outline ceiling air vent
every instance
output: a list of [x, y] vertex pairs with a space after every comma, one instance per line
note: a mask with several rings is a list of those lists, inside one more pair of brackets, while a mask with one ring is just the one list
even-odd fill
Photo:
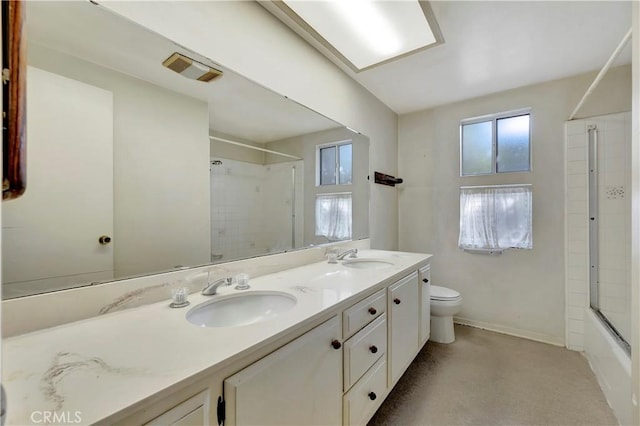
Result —
[[164, 66], [190, 79], [206, 82], [209, 82], [222, 76], [223, 72], [205, 65], [181, 54], [177, 52], [173, 54], [163, 62], [163, 66]]

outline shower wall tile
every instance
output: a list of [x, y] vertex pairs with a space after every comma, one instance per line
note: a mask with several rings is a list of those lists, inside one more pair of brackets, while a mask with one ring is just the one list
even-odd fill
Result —
[[567, 154], [567, 159], [569, 162], [580, 161], [586, 161], [587, 159], [587, 152], [585, 147], [580, 147], [582, 148], [569, 148]]
[[[292, 187], [295, 192], [295, 206], [300, 212], [303, 206], [302, 161], [263, 165], [224, 159], [216, 159], [222, 161], [222, 165], [211, 165], [211, 197], [213, 204], [211, 211], [212, 229], [212, 258], [222, 256], [220, 260], [244, 258], [266, 253], [280, 252], [302, 246], [303, 214], [297, 214], [295, 226], [292, 226]], [[299, 169], [293, 182], [292, 165]], [[295, 236], [295, 241], [292, 240], [292, 232]], [[240, 192], [244, 197], [237, 197]]]
[[580, 333], [570, 332], [568, 334], [568, 345], [567, 345], [569, 349], [581, 351], [584, 349], [584, 333]]
[[586, 127], [584, 120], [576, 120], [574, 121], [570, 121], [566, 123], [566, 131], [567, 135], [584, 135], [586, 132]]

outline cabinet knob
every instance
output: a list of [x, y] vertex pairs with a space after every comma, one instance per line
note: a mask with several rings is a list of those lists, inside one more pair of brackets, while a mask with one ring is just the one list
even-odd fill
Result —
[[425, 278], [424, 278], [421, 280], [425, 283], [428, 283], [429, 281], [429, 279]]
[[371, 307], [368, 310], [368, 311], [371, 315], [375, 315], [377, 312], [377, 310], [375, 308]]
[[334, 340], [331, 342], [331, 346], [336, 350], [341, 348], [341, 344], [338, 340]]
[[377, 396], [375, 393], [376, 392], [370, 392], [368, 395], [371, 401], [376, 400]]
[[106, 235], [101, 235], [98, 240], [100, 245], [106, 245], [110, 243], [112, 238]]
[[378, 352], [378, 348], [375, 345], [371, 345], [369, 348], [370, 352], [374, 354]]
[[400, 304], [401, 302], [402, 301], [398, 298], [394, 298], [393, 302], [396, 304]]

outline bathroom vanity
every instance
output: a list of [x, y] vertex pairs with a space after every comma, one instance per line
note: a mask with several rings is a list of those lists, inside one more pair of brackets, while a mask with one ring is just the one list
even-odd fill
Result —
[[[112, 313], [7, 339], [3, 343], [3, 382], [9, 398], [8, 424], [36, 424], [34, 413], [49, 412], [81, 420], [78, 424], [176, 424], [189, 425], [238, 424], [365, 424], [376, 411], [428, 338], [429, 310], [429, 255], [364, 249], [359, 255], [359, 262], [317, 262], [251, 279], [251, 290], [240, 291], [230, 287], [220, 287], [216, 296], [190, 295], [190, 307], [178, 309], [169, 308], [169, 300]], [[236, 326], [201, 327], [188, 322], [185, 315], [193, 307], [219, 298], [240, 297], [254, 293], [266, 294], [284, 293], [296, 301], [294, 306], [265, 321]]]

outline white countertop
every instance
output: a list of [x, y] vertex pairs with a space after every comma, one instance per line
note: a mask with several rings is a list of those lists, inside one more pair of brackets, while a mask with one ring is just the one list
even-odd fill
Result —
[[[358, 258], [382, 258], [394, 265], [383, 269], [353, 269], [340, 264], [316, 263], [250, 279], [252, 290], [275, 290], [289, 293], [297, 299], [296, 306], [273, 319], [260, 323], [236, 327], [197, 327], [184, 318], [190, 308], [218, 296], [191, 295], [189, 308], [169, 309], [169, 294], [165, 301], [96, 317], [3, 340], [2, 351], [3, 383], [7, 396], [7, 425], [21, 425], [34, 424], [30, 417], [34, 411], [80, 412], [81, 424], [91, 424], [109, 417], [169, 387], [229, 364], [251, 350], [259, 348], [331, 311], [346, 308], [371, 289], [401, 277], [403, 272], [424, 265], [431, 256], [424, 254], [369, 250], [359, 252]], [[242, 292], [231, 287], [220, 287], [218, 293], [222, 295]]]

